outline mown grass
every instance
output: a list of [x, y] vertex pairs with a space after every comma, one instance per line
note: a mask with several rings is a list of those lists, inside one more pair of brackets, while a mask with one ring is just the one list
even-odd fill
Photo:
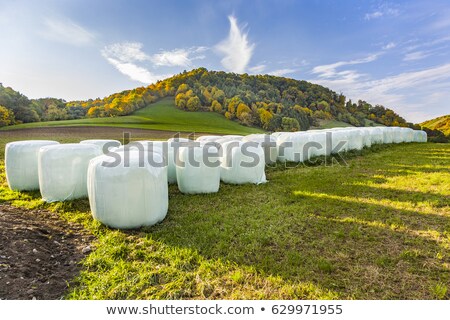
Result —
[[424, 144], [403, 144], [388, 146], [379, 146], [346, 156], [348, 166], [299, 166], [292, 168], [279, 167], [267, 169], [268, 183], [263, 185], [221, 185], [219, 193], [206, 195], [183, 195], [174, 186], [170, 186], [170, 203], [167, 219], [155, 226], [132, 231], [112, 230], [92, 220], [87, 199], [48, 205], [40, 201], [38, 192], [30, 193], [13, 192], [7, 188], [2, 167], [1, 174], [0, 200], [28, 208], [47, 208], [56, 212], [64, 219], [81, 223], [97, 237], [96, 248], [83, 262], [83, 270], [67, 295], [68, 299], [362, 299], [449, 299], [450, 277], [450, 145]]
[[159, 101], [137, 111], [128, 116], [101, 118], [92, 118], [73, 120], [54, 121], [29, 123], [12, 126], [4, 127], [3, 130], [45, 127], [84, 126], [100, 126], [130, 128], [146, 129], [167, 131], [202, 132], [207, 133], [230, 134], [247, 134], [264, 132], [261, 129], [243, 126], [233, 121], [227, 120], [224, 116], [211, 112], [191, 112], [183, 111], [175, 107], [174, 98], [164, 98]]

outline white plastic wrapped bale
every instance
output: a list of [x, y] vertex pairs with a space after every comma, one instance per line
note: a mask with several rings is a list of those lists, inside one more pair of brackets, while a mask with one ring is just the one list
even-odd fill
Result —
[[291, 162], [303, 162], [309, 160], [307, 152], [307, 145], [310, 140], [310, 136], [305, 132], [294, 132], [283, 134], [278, 136], [277, 140], [278, 158], [279, 161], [284, 162], [288, 161]]
[[211, 135], [207, 136], [201, 136], [196, 139], [196, 141], [203, 142], [213, 142], [223, 138], [223, 136]]
[[220, 182], [220, 166], [219, 149], [214, 142], [210, 142], [204, 143], [196, 142], [180, 148], [179, 157], [176, 163], [176, 174], [178, 187], [181, 192], [189, 194], [206, 193], [214, 193], [219, 190]]
[[179, 150], [181, 146], [186, 145], [186, 143], [192, 142], [192, 140], [184, 138], [171, 138], [167, 140], [168, 144], [168, 182], [172, 184], [177, 183], [176, 172], [176, 166], [175, 164], [177, 159], [179, 155]]
[[[142, 160], [138, 151], [130, 151], [129, 156], [129, 164], [126, 165], [124, 152], [119, 152], [120, 160], [105, 155], [92, 159], [89, 164], [87, 179], [90, 206], [93, 217], [106, 225], [114, 228], [127, 229], [153, 225], [163, 220], [166, 216], [168, 208], [167, 166], [152, 166], [147, 159]], [[162, 162], [162, 155], [155, 153], [156, 160]]]
[[[103, 139], [87, 139], [89, 140], [84, 140], [80, 141], [80, 144], [93, 144], [99, 146], [103, 153], [105, 154], [107, 153], [114, 148], [117, 148], [121, 146], [121, 142], [117, 140]], [[105, 151], [104, 148], [108, 148]]]
[[243, 137], [242, 142], [256, 142], [260, 144], [264, 151], [265, 157], [265, 163], [268, 164], [276, 163], [278, 155], [277, 145], [276, 143], [277, 139], [273, 136], [266, 134], [253, 134]]
[[351, 129], [346, 130], [348, 134], [348, 150], [362, 150], [363, 146], [364, 146], [363, 141], [363, 134], [360, 129], [355, 128], [351, 128]]
[[376, 144], [382, 144], [383, 142], [383, 132], [382, 128], [378, 128], [375, 127], [371, 128], [366, 128], [364, 129], [370, 133], [371, 143], [371, 145]]
[[334, 153], [344, 152], [349, 150], [349, 140], [350, 138], [348, 130], [344, 129], [336, 128], [335, 130], [334, 128], [329, 131], [331, 134], [331, 146], [332, 144], [331, 152]]
[[38, 158], [39, 180], [40, 191], [43, 199], [47, 202], [63, 201], [86, 197], [87, 195], [87, 170], [89, 161], [93, 158], [103, 154], [99, 146], [91, 144], [61, 144], [59, 145], [45, 146], [40, 149]]
[[427, 133], [425, 131], [421, 130], [414, 130], [413, 135], [413, 141], [416, 142], [427, 142]]
[[330, 155], [332, 149], [328, 146], [327, 148], [327, 132], [323, 130], [310, 130], [306, 131], [309, 136], [310, 148], [308, 148], [309, 152], [309, 158], [314, 157], [321, 156]]
[[231, 184], [243, 184], [247, 183], [260, 184], [266, 182], [264, 152], [260, 144], [252, 142], [246, 142], [230, 141], [222, 144], [221, 166], [220, 175], [223, 182]]
[[275, 132], [271, 133], [272, 134], [270, 135], [276, 138], [277, 138], [282, 135], [287, 134], [293, 133], [291, 132]]
[[394, 142], [394, 132], [392, 128], [390, 127], [383, 127], [383, 143], [385, 144], [389, 144]]
[[[145, 140], [143, 141], [137, 141], [131, 142], [127, 145], [123, 145], [118, 148], [113, 149], [109, 154], [111, 156], [117, 156], [118, 153], [125, 152], [125, 156], [131, 152], [138, 152], [142, 160], [145, 156], [147, 160], [147, 156], [151, 165], [158, 166], [168, 166], [168, 141], [149, 141]], [[159, 163], [160, 157], [154, 157], [153, 154], [157, 153], [163, 156], [163, 162]], [[111, 153], [114, 152], [114, 154]]]
[[225, 138], [235, 141], [243, 141], [241, 140], [245, 137], [241, 135], [226, 135], [222, 137]]
[[150, 141], [144, 140], [142, 141], [138, 141], [130, 142], [130, 143], [111, 150], [111, 151], [120, 152], [124, 152], [125, 150], [130, 151], [143, 151], [144, 153], [153, 152], [157, 152], [161, 154], [162, 155], [166, 156], [168, 148], [168, 142], [166, 141]]
[[47, 140], [28, 140], [26, 141], [19, 141], [7, 143], [5, 147], [5, 169], [8, 186], [13, 190], [25, 191], [38, 190], [39, 188], [38, 163], [38, 157], [39, 149], [44, 146], [60, 144], [59, 142]]
[[391, 129], [393, 133], [393, 143], [400, 143], [404, 142], [404, 134], [403, 136], [402, 128], [398, 127], [391, 127]]
[[372, 144], [372, 140], [370, 131], [365, 128], [359, 128], [360, 132], [362, 133], [363, 139], [363, 147], [365, 147], [370, 148]]
[[402, 137], [403, 142], [409, 143], [413, 141], [414, 137], [414, 134], [413, 129], [404, 127], [401, 127], [400, 129]]

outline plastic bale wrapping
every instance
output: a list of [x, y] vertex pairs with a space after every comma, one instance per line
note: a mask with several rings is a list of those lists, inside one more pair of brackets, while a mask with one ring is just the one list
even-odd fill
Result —
[[277, 143], [276, 145], [277, 140], [276, 138], [270, 135], [266, 134], [252, 134], [244, 137], [243, 136], [242, 142], [255, 142], [260, 144], [264, 151], [265, 157], [265, 163], [268, 164], [272, 164], [276, 162], [277, 160], [278, 154]]
[[241, 140], [245, 137], [241, 135], [226, 135], [222, 137], [225, 138], [235, 141], [243, 141]]
[[[117, 140], [103, 139], [90, 139], [81, 141], [80, 140], [80, 144], [93, 144], [99, 146], [103, 153], [105, 154], [107, 153], [114, 148], [117, 148], [121, 146], [121, 142]], [[103, 149], [108, 148], [105, 150]]]
[[348, 140], [348, 150], [362, 150], [363, 146], [363, 136], [362, 132], [358, 129], [354, 128], [356, 129], [347, 129], [349, 139]]
[[220, 164], [219, 149], [216, 143], [212, 142], [203, 143], [195, 142], [180, 148], [179, 157], [176, 162], [176, 173], [178, 188], [182, 193], [192, 194], [203, 193], [213, 193], [218, 192], [220, 184]]
[[331, 152], [334, 153], [344, 152], [349, 150], [349, 141], [350, 137], [348, 131], [349, 130], [333, 130], [333, 129], [329, 131], [331, 134]]
[[10, 189], [15, 190], [24, 191], [39, 190], [38, 159], [39, 149], [44, 146], [55, 145], [59, 144], [59, 142], [47, 140], [29, 140], [25, 141], [19, 141], [7, 143], [5, 147], [5, 167], [7, 182]]
[[394, 132], [391, 127], [384, 127], [383, 130], [383, 143], [385, 144], [389, 144], [394, 142]]
[[277, 140], [278, 156], [278, 160], [282, 162], [303, 162], [309, 160], [308, 149], [310, 145], [310, 135], [305, 132], [294, 132], [292, 133], [284, 134], [279, 136]]
[[393, 132], [393, 143], [400, 143], [404, 142], [404, 137], [402, 132], [402, 128], [398, 127], [391, 127], [391, 131]]
[[221, 159], [220, 158], [221, 168], [220, 173], [221, 179], [224, 183], [235, 184], [243, 184], [247, 183], [260, 184], [266, 182], [264, 152], [260, 144], [253, 142], [246, 142], [230, 141], [222, 144]]
[[427, 133], [425, 131], [421, 130], [414, 130], [413, 135], [413, 141], [416, 142], [427, 142]]
[[372, 141], [370, 131], [365, 128], [359, 128], [360, 131], [363, 137], [363, 147], [370, 148], [372, 144]]
[[176, 172], [176, 163], [177, 159], [179, 156], [179, 151], [182, 146], [193, 141], [193, 140], [188, 139], [184, 138], [171, 138], [167, 140], [168, 144], [168, 182], [171, 184], [177, 183]]
[[223, 136], [211, 135], [207, 136], [201, 136], [197, 138], [196, 137], [196, 141], [203, 142], [213, 142], [223, 138]]
[[112, 151], [116, 152], [133, 151], [139, 151], [145, 153], [151, 152], [155, 152], [159, 153], [165, 157], [166, 158], [167, 158], [168, 148], [168, 143], [165, 141], [136, 141], [130, 143], [111, 150]]
[[370, 133], [371, 141], [371, 145], [376, 144], [383, 144], [383, 132], [382, 128], [366, 128], [365, 130], [369, 132]]
[[59, 144], [61, 145], [46, 146], [41, 148], [39, 152], [38, 162], [39, 174], [39, 184], [42, 197], [46, 202], [62, 201], [82, 198], [87, 196], [87, 168], [91, 159], [103, 154], [99, 146], [88, 144]]
[[[148, 158], [149, 153], [143, 153], [133, 150], [127, 153], [122, 151], [118, 153], [118, 159], [105, 155], [92, 159], [89, 164], [87, 179], [87, 183], [90, 205], [93, 217], [106, 225], [114, 228], [127, 229], [153, 225], [161, 221], [166, 217], [168, 209], [168, 197], [167, 166], [152, 166]], [[155, 152], [152, 157], [156, 162], [163, 163], [163, 156]]]
[[327, 132], [323, 130], [310, 130], [306, 131], [309, 136], [310, 147], [308, 148], [309, 152], [309, 158], [314, 157], [330, 155], [331, 151], [331, 149], [327, 144]]
[[280, 136], [285, 134], [289, 134], [293, 132], [274, 132], [270, 134], [272, 135], [270, 136], [272, 136], [276, 139]]
[[402, 136], [403, 142], [409, 143], [413, 141], [414, 135], [413, 130], [410, 128], [401, 127], [400, 129]]

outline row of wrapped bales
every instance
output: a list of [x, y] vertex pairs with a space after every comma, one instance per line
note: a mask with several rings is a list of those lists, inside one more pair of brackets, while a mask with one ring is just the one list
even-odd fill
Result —
[[426, 142], [427, 138], [426, 133], [421, 130], [414, 130], [409, 128], [395, 127], [374, 127], [366, 128], [345, 127], [339, 128], [291, 132], [276, 132], [271, 135], [276, 141], [278, 155], [277, 159], [282, 162], [303, 162], [308, 160], [313, 157], [329, 155], [334, 152], [344, 152], [354, 150], [360, 150], [371, 147], [373, 144], [415, 142]]
[[277, 161], [278, 153], [276, 142], [276, 138], [268, 134], [251, 134], [242, 138], [241, 142], [254, 142], [260, 145], [264, 152], [265, 164], [272, 164]]
[[69, 200], [89, 196], [93, 217], [108, 225], [117, 228], [132, 228], [152, 225], [165, 218], [168, 208], [168, 183], [177, 182], [180, 191], [184, 193], [209, 193], [219, 191], [220, 180], [232, 184], [253, 183], [257, 184], [266, 182], [264, 166], [277, 160], [300, 162], [308, 160], [312, 157], [328, 155], [337, 150], [341, 151], [358, 150], [378, 143], [427, 142], [426, 132], [406, 128], [390, 127], [356, 128], [351, 127], [297, 132], [278, 132], [271, 135], [227, 136], [208, 136], [198, 138], [196, 142], [186, 139], [176, 138], [165, 141], [141, 141], [122, 146], [115, 140], [86, 140], [78, 144], [60, 144], [54, 141], [26, 141], [9, 143], [6, 147], [5, 162], [8, 183], [11, 189], [24, 190], [40, 189], [43, 199], [49, 202]]

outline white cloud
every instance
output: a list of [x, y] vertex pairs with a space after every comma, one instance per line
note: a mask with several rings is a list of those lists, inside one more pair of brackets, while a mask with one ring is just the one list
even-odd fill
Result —
[[368, 56], [364, 58], [347, 61], [340, 61], [332, 64], [324, 65], [317, 66], [313, 68], [311, 72], [314, 74], [318, 74], [319, 78], [333, 78], [337, 76], [345, 76], [349, 75], [338, 71], [337, 72], [337, 68], [348, 65], [354, 65], [372, 62], [377, 59], [380, 53], [376, 53]]
[[189, 58], [189, 52], [184, 49], [177, 49], [170, 51], [164, 51], [160, 53], [155, 54], [151, 57], [151, 61], [158, 66], [178, 66], [187, 67], [191, 65], [191, 62]]
[[200, 47], [194, 47], [186, 49], [176, 49], [169, 51], [163, 51], [159, 53], [153, 55], [148, 59], [151, 61], [157, 66], [163, 66], [174, 67], [178, 66], [185, 67], [192, 67], [192, 61], [205, 59], [205, 55], [201, 54], [209, 49], [206, 47], [202, 46]]
[[232, 72], [241, 73], [245, 72], [247, 66], [252, 56], [255, 45], [253, 43], [249, 43], [248, 38], [248, 34], [238, 27], [237, 19], [233, 16], [229, 16], [230, 25], [230, 29], [228, 37], [220, 43], [216, 45], [215, 49], [225, 57], [221, 61], [223, 67], [227, 70]]
[[371, 13], [366, 13], [365, 16], [365, 20], [369, 20], [381, 17], [383, 16], [383, 13], [380, 11], [376, 11]]
[[251, 67], [248, 69], [251, 73], [256, 74], [260, 74], [266, 69], [266, 65], [265, 64], [262, 64], [258, 65]]
[[[371, 79], [368, 75], [360, 73], [354, 70], [348, 70], [338, 71], [334, 69], [332, 76], [324, 77], [319, 75], [318, 79], [311, 79], [309, 81], [323, 85], [338, 92], [342, 92], [348, 97], [354, 99], [363, 99], [373, 104], [381, 104], [394, 109], [411, 121], [420, 122], [427, 118], [431, 118], [441, 113], [439, 111], [442, 107], [442, 103], [432, 101], [438, 96], [446, 95], [450, 96], [447, 92], [450, 79], [450, 63], [422, 70], [402, 73], [394, 76], [390, 76], [378, 79]], [[424, 109], [425, 104], [428, 107]]]
[[396, 44], [394, 42], [390, 42], [381, 48], [384, 50], [388, 50], [392, 49], [396, 47]]
[[102, 51], [102, 55], [105, 57], [113, 57], [118, 60], [123, 62], [144, 61], [149, 59], [148, 55], [142, 51], [143, 44], [136, 42], [125, 42], [123, 43], [118, 43], [106, 46]]
[[423, 59], [431, 55], [431, 53], [423, 51], [418, 51], [414, 52], [408, 53], [404, 56], [403, 61], [411, 61]]
[[150, 59], [150, 57], [142, 51], [143, 44], [140, 43], [126, 42], [124, 43], [118, 43], [104, 47], [101, 51], [102, 56], [120, 72], [128, 77], [132, 80], [147, 84], [153, 83], [164, 78], [168, 75], [156, 75], [149, 70], [136, 64], [136, 62], [142, 62]]
[[130, 62], [122, 62], [113, 58], [107, 58], [107, 61], [113, 65], [118, 71], [127, 76], [132, 80], [138, 81], [145, 84], [150, 84], [165, 78], [167, 76], [161, 75], [156, 75], [152, 73], [147, 69]]
[[68, 44], [78, 46], [82, 46], [91, 44], [95, 39], [95, 35], [86, 29], [72, 21], [68, 19], [62, 19], [48, 18], [44, 20], [44, 29], [40, 33], [42, 36], [48, 39]]
[[398, 9], [391, 7], [390, 6], [386, 4], [382, 4], [375, 10], [369, 13], [365, 13], [364, 19], [368, 21], [370, 20], [391, 16], [398, 16], [400, 12], [399, 11]]
[[282, 76], [293, 73], [297, 71], [296, 69], [286, 68], [282, 69], [274, 70], [268, 73], [269, 75], [278, 76]]

